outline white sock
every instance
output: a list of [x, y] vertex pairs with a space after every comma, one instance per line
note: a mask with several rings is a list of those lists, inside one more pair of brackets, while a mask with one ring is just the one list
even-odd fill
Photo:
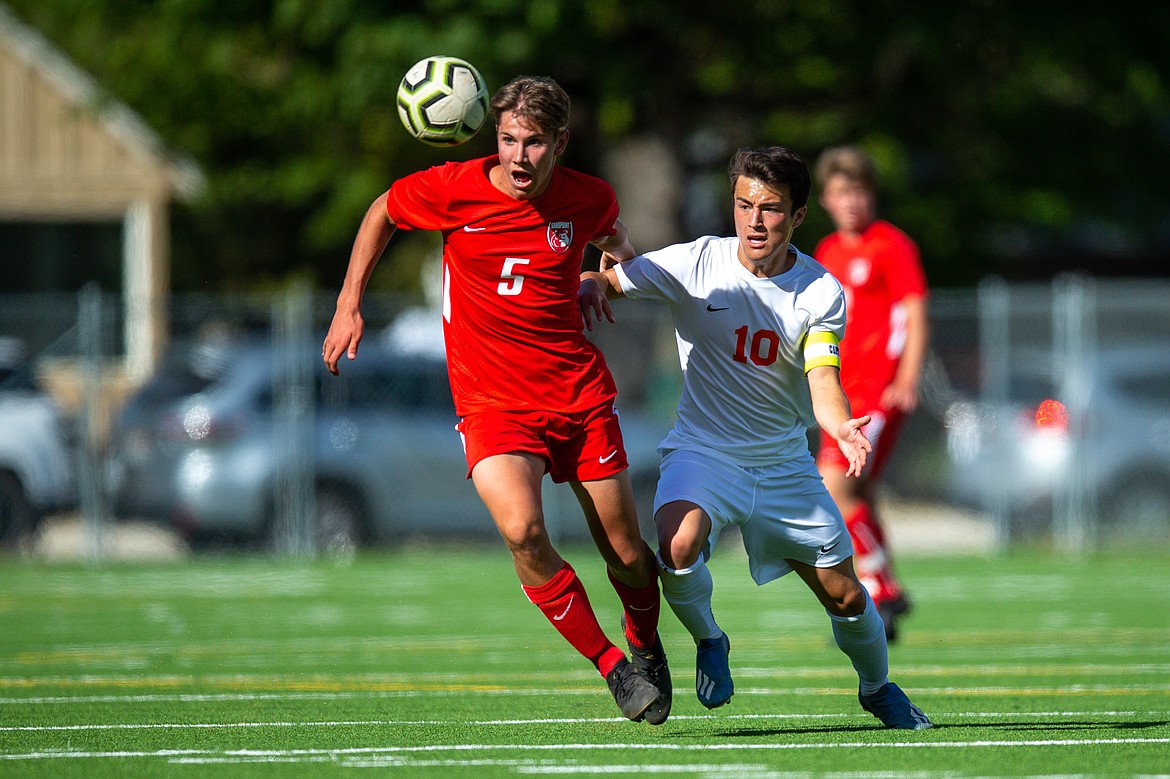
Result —
[[830, 614], [834, 637], [838, 646], [850, 659], [859, 677], [861, 694], [872, 695], [888, 682], [888, 649], [883, 623], [870, 596], [866, 593], [867, 606], [861, 614], [853, 617], [841, 617]]
[[713, 579], [702, 558], [689, 568], [673, 569], [666, 566], [659, 555], [657, 562], [662, 573], [661, 578], [663, 596], [676, 616], [696, 642], [709, 638], [717, 638], [723, 634], [713, 616], [711, 602], [713, 590]]

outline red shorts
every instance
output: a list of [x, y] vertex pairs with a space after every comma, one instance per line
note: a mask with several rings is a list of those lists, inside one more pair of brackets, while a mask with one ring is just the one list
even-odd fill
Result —
[[594, 409], [566, 414], [548, 411], [487, 411], [474, 413], [463, 418], [457, 426], [462, 438], [468, 466], [468, 478], [478, 462], [487, 457], [500, 454], [523, 452], [539, 455], [546, 460], [546, 470], [554, 482], [591, 481], [609, 477], [627, 468], [628, 462], [617, 414], [610, 403]]
[[[869, 415], [873, 418], [862, 430], [873, 445], [862, 474], [876, 479], [886, 463], [896, 443], [905, 415], [902, 411], [894, 409], [889, 411], [873, 410], [861, 411], [853, 410], [854, 418]], [[842, 470], [849, 470], [849, 461], [841, 451], [835, 439], [825, 431], [820, 430], [820, 446], [817, 456], [818, 465], [822, 464], [839, 466]]]

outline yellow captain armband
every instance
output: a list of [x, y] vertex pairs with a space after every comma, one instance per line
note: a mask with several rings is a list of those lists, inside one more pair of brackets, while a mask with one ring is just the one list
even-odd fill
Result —
[[803, 347], [805, 364], [803, 369], [806, 374], [814, 368], [824, 366], [840, 367], [839, 339], [836, 334], [826, 331], [813, 331], [806, 336]]

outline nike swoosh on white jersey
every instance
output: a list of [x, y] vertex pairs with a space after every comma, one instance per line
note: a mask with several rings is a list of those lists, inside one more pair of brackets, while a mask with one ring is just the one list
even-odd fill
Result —
[[606, 456], [599, 456], [599, 463], [604, 464], [614, 458], [619, 451], [615, 450]]
[[553, 616], [554, 621], [559, 621], [563, 620], [568, 613], [572, 605], [573, 601], [576, 595], [571, 593], [569, 601], [564, 610], [561, 614]]

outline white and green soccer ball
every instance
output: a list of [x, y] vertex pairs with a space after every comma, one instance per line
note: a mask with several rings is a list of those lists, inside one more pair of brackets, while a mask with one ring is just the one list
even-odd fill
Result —
[[487, 86], [479, 72], [467, 61], [455, 57], [439, 55], [425, 58], [416, 63], [407, 71], [398, 88], [396, 99], [399, 116], [404, 126], [411, 135], [422, 142], [436, 146], [455, 146], [470, 140], [483, 125], [488, 113], [488, 99]]

